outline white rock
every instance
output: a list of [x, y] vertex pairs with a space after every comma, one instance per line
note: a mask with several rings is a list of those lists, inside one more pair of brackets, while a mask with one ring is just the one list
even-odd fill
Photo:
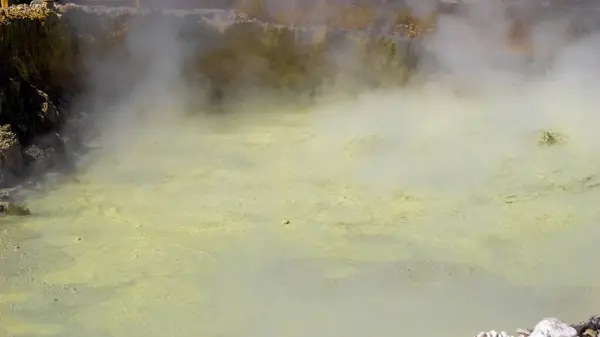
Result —
[[497, 331], [493, 330], [489, 331], [483, 331], [476, 335], [476, 337], [514, 337], [505, 332], [506, 331], [501, 331], [499, 334]]
[[546, 318], [539, 322], [535, 327], [533, 332], [528, 337], [577, 337], [577, 331], [572, 327], [558, 319], [554, 318]]

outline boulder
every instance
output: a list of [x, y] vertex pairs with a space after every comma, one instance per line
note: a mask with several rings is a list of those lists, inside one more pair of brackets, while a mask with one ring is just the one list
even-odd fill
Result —
[[30, 210], [27, 207], [10, 202], [0, 202], [0, 215], [22, 216], [26, 216], [31, 214]]
[[65, 145], [63, 139], [55, 132], [51, 132], [38, 138], [30, 145], [25, 148], [23, 152], [23, 156], [27, 167], [27, 173], [33, 175], [56, 169], [60, 169], [67, 162]]
[[556, 318], [547, 318], [540, 321], [535, 327], [533, 332], [528, 337], [577, 337], [577, 330], [571, 326], [564, 322]]
[[15, 216], [21, 216], [30, 215], [31, 213], [29, 209], [23, 205], [17, 202], [15, 197], [13, 196], [15, 191], [14, 189], [0, 189], [0, 216], [10, 215]]
[[23, 173], [24, 163], [20, 143], [16, 135], [12, 130], [10, 125], [0, 126], [0, 186], [4, 186], [8, 184], [17, 177]]
[[62, 121], [59, 111], [48, 95], [20, 78], [0, 77], [0, 125], [11, 124], [11, 131], [15, 133], [22, 146], [26, 146], [33, 140], [42, 135], [52, 131], [59, 127]]
[[600, 315], [595, 315], [589, 318], [588, 324], [590, 327], [591, 328], [595, 330], [600, 330]]
[[[584, 336], [597, 335], [600, 330], [600, 315], [595, 315], [590, 317], [587, 321], [582, 322], [573, 326], [577, 331], [579, 336]], [[594, 337], [596, 336], [591, 336]]]

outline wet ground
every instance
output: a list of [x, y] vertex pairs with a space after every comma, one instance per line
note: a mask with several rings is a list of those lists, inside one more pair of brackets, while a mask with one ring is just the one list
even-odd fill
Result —
[[[590, 155], [596, 150], [585, 142], [590, 134], [577, 119], [548, 119], [548, 112], [561, 110], [530, 99], [526, 118], [512, 102], [495, 96], [484, 99], [437, 95], [437, 100], [424, 100], [421, 94], [373, 96], [307, 111], [267, 111], [222, 117], [195, 117], [143, 124], [108, 140], [81, 162], [81, 173], [31, 198], [28, 204], [35, 214], [24, 218], [0, 218], [0, 336], [120, 337], [181, 336], [324, 336], [380, 336], [421, 335], [469, 336], [485, 329], [508, 330], [533, 326], [541, 317], [556, 316], [576, 323], [596, 312], [600, 293], [600, 272], [597, 263], [599, 225], [597, 159]], [[536, 129], [559, 124], [570, 137], [565, 146], [547, 148], [538, 146]], [[579, 104], [583, 114], [588, 108], [579, 97], [565, 97], [561, 105]]]

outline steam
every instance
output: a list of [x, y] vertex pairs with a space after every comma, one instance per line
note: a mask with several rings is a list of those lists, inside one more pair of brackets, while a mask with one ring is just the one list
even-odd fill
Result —
[[121, 145], [134, 139], [136, 133], [150, 123], [150, 127], [171, 120], [180, 114], [186, 101], [186, 97], [190, 95], [183, 81], [183, 66], [188, 48], [178, 37], [179, 33], [175, 22], [163, 19], [159, 14], [156, 20], [146, 17], [157, 14], [146, 14], [138, 18], [133, 18], [130, 23], [130, 29], [125, 38], [124, 47], [100, 59], [90, 59], [89, 64], [89, 80], [92, 90], [83, 98], [93, 102], [92, 115], [97, 117], [95, 122], [103, 134], [102, 138], [104, 142], [113, 143], [115, 151]]
[[[514, 216], [497, 203], [507, 196], [530, 201], [558, 184], [569, 192], [586, 177], [595, 176], [599, 165], [597, 140], [599, 46], [596, 34], [580, 39], [568, 39], [569, 17], [535, 24], [531, 36], [532, 53], [517, 54], [509, 44], [510, 22], [500, 1], [486, 1], [463, 10], [458, 16], [441, 15], [436, 33], [424, 39], [423, 46], [427, 56], [410, 86], [392, 90], [374, 90], [363, 84], [356, 98], [323, 97], [295, 127], [303, 129], [314, 151], [273, 153], [258, 157], [272, 166], [283, 165], [280, 156], [297, 165], [287, 171], [290, 180], [306, 179], [305, 184], [331, 180], [332, 189], [357, 185], [366, 189], [352, 208], [331, 202], [328, 207], [338, 207], [341, 219], [348, 214], [371, 227], [369, 215], [377, 212], [377, 200], [399, 192], [427, 200], [423, 217], [390, 220], [385, 226], [422, 228], [424, 237], [390, 238], [388, 261], [373, 262], [358, 253], [363, 241], [345, 236], [335, 238], [326, 228], [334, 219], [320, 219], [318, 199], [313, 209], [302, 211], [306, 218], [294, 220], [294, 231], [266, 221], [267, 214], [254, 214], [256, 219], [235, 245], [216, 255], [215, 273], [208, 282], [211, 321], [223, 327], [213, 335], [242, 336], [381, 336], [440, 333], [455, 335], [475, 332], [485, 324], [528, 325], [540, 316], [561, 313], [570, 320], [584, 308], [584, 299], [565, 300], [555, 286], [573, 286], [586, 267], [574, 260], [567, 276], [549, 273], [567, 265], [552, 260], [567, 252], [540, 243], [532, 249], [497, 223], [526, 220], [527, 204]], [[178, 28], [163, 20], [134, 22], [126, 39], [127, 59], [120, 53], [101, 60], [90, 60], [92, 90], [85, 99], [93, 101], [104, 149], [100, 162], [116, 158], [129, 165], [127, 172], [135, 171], [140, 184], [156, 183], [144, 173], [153, 172], [167, 152], [152, 152], [153, 141], [168, 144], [189, 130], [182, 125], [197, 125], [199, 133], [208, 133], [218, 126], [235, 135], [269, 129], [273, 117], [260, 106], [249, 107], [237, 102], [249, 115], [214, 116], [204, 113], [189, 117], [189, 104], [208, 89], [191, 86], [185, 78], [183, 65], [192, 48], [180, 40]], [[552, 148], [539, 147], [539, 133], [546, 128], [566, 134], [566, 144]], [[515, 249], [480, 245], [477, 253], [461, 250], [472, 236], [475, 243], [490, 237], [500, 237]], [[560, 209], [570, 198], [562, 194], [547, 202], [550, 216], [561, 217]], [[433, 1], [407, 1], [418, 15], [432, 12]], [[249, 204], [264, 201], [278, 215], [279, 196], [259, 196]], [[359, 59], [345, 49], [336, 55], [359, 70]], [[204, 165], [202, 151], [210, 151], [199, 146], [198, 153], [189, 154], [189, 165]], [[269, 10], [296, 8], [298, 2], [268, 2]], [[322, 276], [337, 268], [349, 270], [348, 278], [330, 279]], [[526, 278], [518, 276], [529, 264], [539, 263]], [[426, 263], [407, 266], [397, 255]], [[536, 241], [532, 230], [505, 226], [533, 235], [528, 241]], [[518, 260], [520, 254], [529, 254], [535, 262]], [[523, 279], [538, 281], [552, 290], [536, 286]], [[335, 256], [340, 245], [349, 256]], [[116, 169], [113, 183], [123, 179]], [[294, 193], [282, 190], [281, 195], [292, 198]], [[232, 185], [231, 199], [234, 203], [236, 187]], [[262, 101], [275, 102], [277, 97], [266, 97]], [[444, 237], [439, 247], [431, 242]], [[440, 262], [442, 271], [430, 267]], [[412, 271], [411, 278], [398, 271]], [[545, 207], [536, 204], [531, 213]], [[193, 195], [180, 195], [183, 201]], [[475, 269], [462, 269], [466, 263]]]
[[423, 17], [431, 14], [435, 12], [436, 8], [438, 2], [433, 0], [417, 1], [419, 0], [407, 0], [405, 5], [410, 8], [415, 15], [419, 17]]

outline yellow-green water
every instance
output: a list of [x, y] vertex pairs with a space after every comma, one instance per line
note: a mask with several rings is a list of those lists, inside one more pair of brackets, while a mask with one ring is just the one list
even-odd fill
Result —
[[[547, 119], [524, 115], [509, 102], [493, 97], [483, 100], [437, 95], [434, 101], [420, 93], [399, 98], [394, 94], [327, 106], [312, 111], [251, 113], [216, 118], [203, 116], [170, 119], [108, 134], [102, 148], [92, 152], [79, 173], [27, 202], [35, 215], [24, 218], [1, 218], [0, 336], [122, 337], [179, 336], [281, 336], [398, 336], [440, 334], [444, 336], [470, 336], [484, 329], [507, 330], [534, 325], [537, 319], [555, 315], [567, 320], [581, 320], [598, 310], [600, 271], [597, 267], [600, 190], [595, 187], [598, 160], [576, 135], [563, 148], [538, 148], [535, 129], [547, 126]], [[560, 123], [567, 133], [581, 126], [575, 123]]]

